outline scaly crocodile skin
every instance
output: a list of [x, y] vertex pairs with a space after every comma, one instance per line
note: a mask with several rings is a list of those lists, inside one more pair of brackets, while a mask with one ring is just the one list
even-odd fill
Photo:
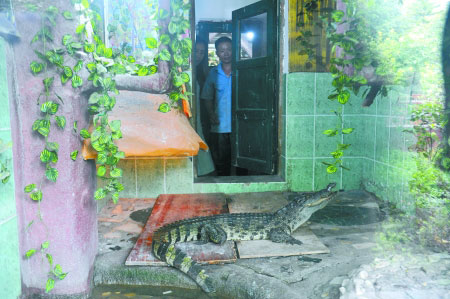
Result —
[[196, 281], [205, 292], [215, 292], [211, 281], [198, 264], [188, 255], [175, 247], [176, 242], [199, 241], [206, 242], [210, 241], [221, 245], [227, 240], [252, 240], [267, 239], [278, 243], [301, 244], [301, 242], [292, 237], [291, 233], [308, 220], [313, 213], [327, 205], [337, 192], [330, 191], [337, 185], [332, 182], [324, 189], [314, 193], [298, 197], [282, 208], [273, 213], [252, 213], [224, 214], [186, 219], [167, 224], [156, 231], [153, 236], [152, 251], [157, 258], [180, 270]]

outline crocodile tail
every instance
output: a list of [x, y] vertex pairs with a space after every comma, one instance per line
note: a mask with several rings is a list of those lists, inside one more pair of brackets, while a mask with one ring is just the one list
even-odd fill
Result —
[[175, 245], [167, 242], [156, 242], [154, 241], [152, 245], [152, 250], [155, 256], [169, 265], [178, 269], [193, 279], [205, 292], [210, 293], [215, 291], [212, 285], [211, 279], [205, 274], [205, 270], [201, 269], [200, 265], [191, 258], [191, 257], [181, 250], [175, 247]]

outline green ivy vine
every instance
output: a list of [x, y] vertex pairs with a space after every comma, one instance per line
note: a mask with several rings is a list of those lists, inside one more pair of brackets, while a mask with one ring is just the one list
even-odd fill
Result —
[[[6, 159], [4, 160], [0, 160], [0, 181], [4, 184], [6, 184], [8, 182], [11, 175], [11, 173], [8, 168], [8, 160]], [[11, 147], [11, 143], [5, 143], [0, 137], [0, 156], [5, 152]]]
[[189, 14], [191, 6], [189, 0], [171, 0], [170, 5], [171, 9], [169, 14], [163, 10], [160, 11], [159, 18], [163, 21], [169, 18], [168, 28], [168, 34], [160, 34], [159, 43], [169, 47], [160, 51], [159, 59], [169, 61], [171, 68], [170, 75], [172, 82], [172, 88], [168, 95], [172, 103], [164, 103], [159, 106], [159, 111], [164, 112], [168, 112], [174, 107], [180, 107], [179, 101], [188, 101], [192, 93], [188, 92], [186, 86], [190, 81], [190, 77], [187, 71], [190, 69], [190, 60], [192, 49], [192, 41], [188, 36], [190, 28]]
[[[126, 55], [122, 49], [113, 49], [106, 46], [102, 38], [101, 26], [102, 20], [99, 9], [88, 0], [71, 0], [72, 4], [76, 5], [77, 17], [83, 16], [84, 22], [75, 26], [75, 34], [65, 34], [62, 39], [61, 46], [57, 46], [52, 29], [57, 25], [57, 18], [61, 15], [67, 21], [72, 21], [76, 18], [68, 11], [60, 12], [56, 6], [50, 6], [43, 11], [42, 25], [31, 41], [31, 45], [37, 44], [44, 52], [34, 49], [37, 59], [30, 63], [30, 70], [34, 76], [44, 74], [43, 89], [36, 100], [40, 108], [40, 117], [33, 124], [32, 129], [44, 140], [44, 147], [40, 154], [40, 160], [45, 166], [45, 176], [40, 182], [27, 185], [24, 190], [38, 205], [37, 218], [45, 226], [40, 209], [40, 203], [43, 199], [42, 185], [45, 180], [57, 182], [59, 172], [55, 166], [58, 161], [59, 143], [51, 141], [50, 133], [53, 126], [61, 130], [66, 129], [66, 118], [58, 113], [60, 105], [64, 105], [63, 99], [52, 89], [55, 77], [47, 74], [52, 71], [64, 86], [70, 81], [74, 90], [85, 84], [79, 73], [84, 66], [89, 73], [88, 79], [96, 89], [90, 96], [88, 102], [88, 111], [92, 118], [93, 129], [82, 128], [78, 133], [78, 122], [74, 121], [72, 130], [85, 140], [89, 139], [92, 146], [97, 152], [96, 165], [96, 175], [106, 183], [95, 191], [94, 199], [99, 200], [109, 197], [114, 203], [118, 202], [120, 193], [125, 187], [118, 181], [124, 172], [118, 166], [119, 161], [125, 157], [125, 153], [118, 148], [114, 142], [122, 137], [121, 120], [110, 120], [108, 116], [116, 104], [115, 94], [119, 93], [114, 79], [117, 74], [126, 74], [144, 76], [155, 74], [158, 70], [158, 61], [168, 61], [171, 66], [170, 77], [173, 86], [168, 95], [172, 102], [160, 104], [158, 111], [167, 112], [180, 105], [176, 105], [179, 100], [189, 100], [190, 93], [186, 91], [186, 86], [190, 81], [189, 71], [192, 42], [187, 36], [190, 25], [189, 18], [190, 2], [186, 0], [172, 0], [170, 13], [149, 0], [147, 1], [148, 7], [155, 19], [168, 23], [167, 33], [161, 32], [158, 39], [151, 37], [145, 39], [147, 49], [160, 49], [153, 61], [137, 63], [133, 55]], [[46, 284], [46, 292], [52, 291], [56, 281], [64, 279], [67, 275], [59, 264], [55, 264], [49, 249], [50, 245], [49, 241], [43, 241], [40, 248], [29, 249], [24, 256], [30, 258], [39, 252], [46, 257], [50, 267]], [[72, 66], [65, 63], [66, 54], [77, 62]], [[76, 149], [70, 153], [70, 159], [75, 161], [80, 151]], [[78, 59], [83, 52], [89, 59]], [[38, 6], [28, 6], [28, 9], [36, 11]], [[26, 229], [30, 228], [34, 221], [31, 221]], [[155, 30], [161, 30], [160, 26], [155, 26]]]
[[[321, 19], [326, 23], [327, 36], [332, 48], [331, 50], [334, 57], [330, 62], [330, 71], [333, 77], [332, 84], [334, 88], [333, 92], [328, 96], [329, 100], [338, 102], [340, 106], [335, 112], [338, 120], [335, 128], [325, 130], [323, 134], [329, 137], [333, 137], [337, 136], [338, 142], [335, 150], [330, 153], [334, 161], [330, 163], [322, 162], [327, 166], [326, 171], [331, 174], [336, 173], [339, 168], [349, 169], [343, 165], [343, 159], [344, 153], [352, 144], [343, 143], [344, 135], [351, 134], [356, 129], [345, 127], [343, 119], [343, 107], [350, 100], [351, 94], [358, 95], [362, 86], [367, 86], [363, 94], [366, 98], [367, 106], [371, 104], [376, 95], [381, 92], [383, 95], [387, 95], [387, 89], [379, 81], [372, 85], [361, 73], [364, 67], [368, 67], [373, 65], [374, 61], [372, 53], [368, 49], [368, 40], [364, 38], [366, 35], [360, 32], [369, 30], [367, 24], [357, 14], [357, 1], [353, 0], [342, 0], [346, 5], [346, 11], [338, 10], [332, 10], [330, 17]], [[341, 25], [349, 27], [341, 34], [338, 29]], [[338, 55], [338, 48], [340, 52]]]
[[[64, 130], [66, 125], [66, 118], [61, 115], [57, 115], [60, 105], [64, 103], [62, 98], [56, 93], [51, 91], [54, 81], [54, 77], [48, 75], [49, 68], [53, 65], [62, 70], [62, 73], [66, 73], [71, 68], [64, 66], [63, 53], [63, 49], [57, 49], [47, 50], [54, 41], [52, 29], [56, 24], [56, 20], [59, 14], [58, 8], [54, 6], [50, 6], [43, 12], [42, 26], [33, 38], [30, 44], [38, 43], [44, 52], [33, 50], [41, 61], [32, 61], [30, 65], [31, 72], [35, 75], [42, 73], [44, 74], [43, 85], [43, 91], [38, 95], [37, 103], [40, 107], [40, 118], [34, 121], [32, 128], [44, 141], [44, 147], [41, 152], [39, 158], [41, 162], [45, 165], [45, 176], [38, 184], [34, 183], [25, 186], [24, 191], [29, 194], [30, 198], [38, 204], [37, 218], [46, 229], [48, 236], [48, 229], [43, 220], [40, 208], [40, 203], [43, 198], [42, 185], [46, 179], [52, 182], [56, 182], [58, 178], [58, 170], [54, 167], [60, 157], [58, 156], [59, 144], [51, 141], [50, 136], [52, 124], [56, 126], [59, 130]], [[45, 257], [48, 262], [49, 266], [48, 276], [46, 284], [46, 293], [53, 289], [57, 279], [61, 280], [65, 278], [67, 273], [63, 271], [60, 264], [55, 264], [52, 255], [49, 250], [50, 242], [46, 240], [41, 243], [40, 248], [33, 248], [28, 250], [25, 254], [25, 258], [30, 258], [39, 252]], [[71, 15], [70, 12], [62, 12], [64, 17], [70, 19]], [[27, 227], [27, 232], [34, 222], [35, 221], [31, 221]], [[80, 69], [79, 62], [73, 69]], [[44, 102], [40, 103], [43, 96]]]

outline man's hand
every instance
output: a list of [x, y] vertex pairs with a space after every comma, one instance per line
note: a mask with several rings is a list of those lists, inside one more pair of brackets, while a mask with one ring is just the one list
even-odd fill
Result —
[[203, 100], [204, 105], [205, 103], [206, 110], [208, 114], [210, 122], [210, 125], [217, 125], [219, 124], [219, 120], [217, 115], [215, 112], [213, 105], [213, 101], [211, 100]]
[[212, 112], [214, 113], [209, 114], [209, 118], [211, 126], [212, 125], [217, 125], [219, 124], [219, 120], [216, 114], [217, 113]]

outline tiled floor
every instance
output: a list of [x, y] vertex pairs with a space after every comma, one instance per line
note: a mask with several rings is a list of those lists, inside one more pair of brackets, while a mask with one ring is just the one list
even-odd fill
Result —
[[98, 216], [99, 242], [99, 254], [107, 253], [107, 252], [128, 248], [131, 250], [142, 231], [143, 227], [147, 220], [156, 199], [152, 199], [120, 199], [119, 203], [115, 206], [112, 202], [103, 207]]

